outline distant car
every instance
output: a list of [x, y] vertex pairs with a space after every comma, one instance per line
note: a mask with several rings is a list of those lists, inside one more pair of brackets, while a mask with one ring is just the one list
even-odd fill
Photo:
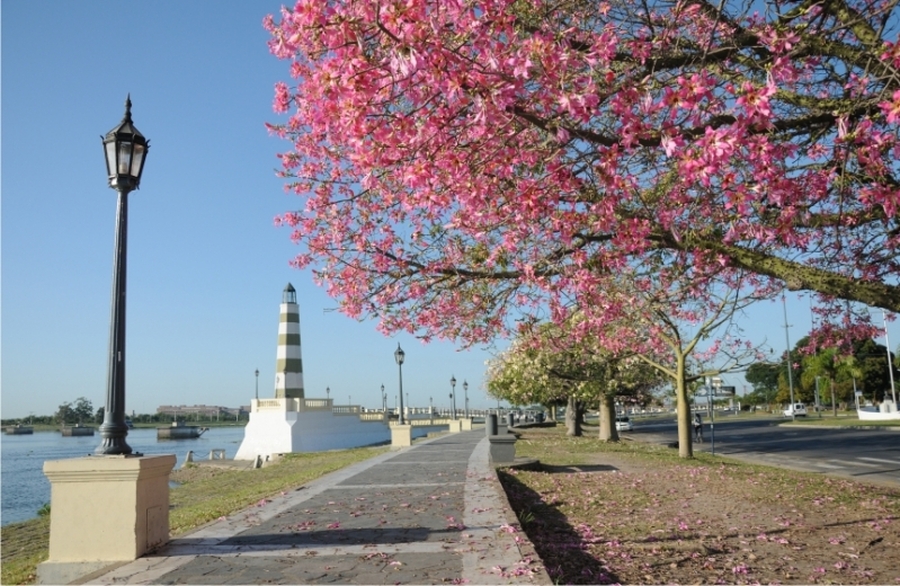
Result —
[[794, 403], [782, 412], [785, 417], [803, 417], [807, 416], [807, 409], [804, 403]]
[[616, 431], [633, 431], [633, 425], [628, 416], [616, 416]]

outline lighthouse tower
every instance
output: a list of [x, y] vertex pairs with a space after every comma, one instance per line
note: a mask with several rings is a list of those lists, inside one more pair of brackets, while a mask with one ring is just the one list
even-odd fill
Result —
[[296, 298], [296, 291], [289, 282], [284, 290], [280, 311], [275, 383], [275, 398], [304, 398], [299, 309]]
[[[342, 405], [335, 408], [331, 398], [306, 397], [303, 382], [299, 309], [295, 290], [290, 283], [284, 289], [281, 303], [275, 378], [275, 398], [252, 399], [249, 420], [245, 428], [244, 437], [234, 459], [255, 461], [257, 465], [262, 465], [274, 455], [298, 452], [309, 452], [350, 448], [385, 443], [391, 439], [388, 416], [364, 413], [358, 405]], [[430, 428], [422, 427], [422, 433], [426, 435]]]

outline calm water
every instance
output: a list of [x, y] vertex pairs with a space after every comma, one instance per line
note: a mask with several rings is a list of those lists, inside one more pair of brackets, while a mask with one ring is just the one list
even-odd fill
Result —
[[[98, 430], [93, 437], [64, 437], [58, 432], [37, 432], [32, 435], [0, 435], [0, 457], [0, 498], [2, 505], [0, 516], [3, 525], [36, 517], [39, 508], [50, 501], [51, 486], [42, 471], [44, 461], [79, 457], [91, 454], [101, 441]], [[227, 458], [233, 458], [244, 436], [244, 427], [213, 427], [199, 438], [180, 440], [157, 440], [155, 428], [129, 430], [127, 441], [134, 451], [150, 455], [171, 453], [176, 455], [178, 460], [176, 467], [181, 466], [189, 449], [194, 451], [195, 459], [207, 457], [211, 449], [225, 449]]]

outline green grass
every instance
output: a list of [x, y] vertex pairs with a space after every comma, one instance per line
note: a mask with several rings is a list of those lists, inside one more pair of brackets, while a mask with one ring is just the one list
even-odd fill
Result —
[[35, 519], [5, 526], [0, 529], [0, 558], [2, 562], [0, 569], [0, 584], [34, 584], [36, 568], [39, 563], [47, 559], [49, 551], [49, 516], [42, 516]]
[[[180, 485], [170, 490], [170, 536], [178, 536], [217, 519], [237, 512], [265, 498], [294, 489], [326, 474], [383, 453], [388, 447], [377, 447], [288, 455], [276, 464], [255, 470], [239, 470], [195, 465], [186, 469], [173, 470], [171, 478]], [[37, 565], [49, 557], [50, 516], [42, 516], [35, 519], [0, 527], [0, 550], [2, 554], [2, 567], [0, 571], [0, 584], [31, 584], [35, 582]]]

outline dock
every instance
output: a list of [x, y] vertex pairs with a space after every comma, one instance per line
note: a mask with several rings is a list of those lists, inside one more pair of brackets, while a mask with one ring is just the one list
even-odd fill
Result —
[[7, 426], [4, 428], [5, 434], [10, 435], [28, 435], [33, 434], [33, 426], [24, 426], [20, 424], [16, 424], [18, 425]]

